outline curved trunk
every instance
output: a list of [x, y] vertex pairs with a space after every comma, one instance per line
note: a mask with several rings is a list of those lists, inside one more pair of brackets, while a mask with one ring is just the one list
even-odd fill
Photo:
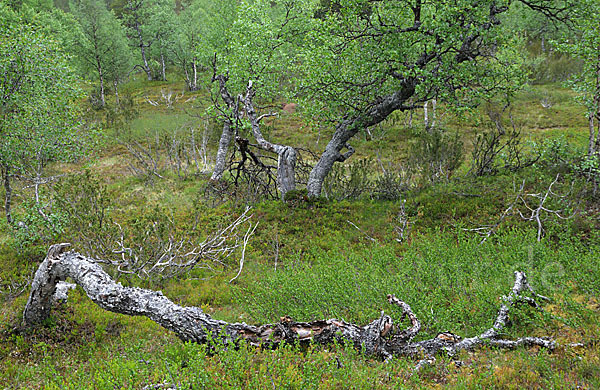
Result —
[[512, 348], [523, 345], [538, 345], [552, 350], [557, 345], [550, 338], [526, 337], [513, 341], [500, 338], [507, 323], [510, 309], [518, 303], [526, 303], [539, 308], [536, 298], [547, 299], [534, 293], [523, 272], [515, 272], [515, 283], [509, 294], [505, 298], [492, 327], [479, 335], [464, 339], [449, 332], [442, 333], [432, 339], [413, 342], [422, 327], [409, 305], [401, 301], [393, 295], [388, 295], [388, 303], [402, 308], [402, 318], [407, 317], [411, 323], [410, 327], [401, 330], [388, 315], [383, 314], [365, 326], [361, 326], [335, 319], [320, 320], [308, 322], [297, 322], [288, 317], [283, 317], [280, 322], [256, 326], [240, 323], [231, 323], [214, 319], [197, 307], [182, 307], [172, 302], [160, 292], [137, 288], [125, 287], [114, 281], [93, 259], [74, 252], [64, 252], [70, 244], [59, 244], [51, 247], [46, 258], [37, 270], [32, 285], [32, 290], [24, 311], [23, 319], [26, 326], [33, 326], [43, 323], [50, 313], [53, 302], [66, 299], [68, 288], [62, 281], [70, 278], [83, 289], [90, 299], [106, 310], [127, 315], [145, 316], [165, 328], [175, 333], [183, 341], [205, 343], [212, 339], [234, 344], [243, 340], [254, 346], [273, 347], [282, 343], [313, 342], [324, 344], [347, 341], [367, 354], [379, 356], [387, 359], [395, 355], [415, 356], [429, 356], [442, 351], [452, 355], [463, 349], [470, 349], [487, 343], [501, 347]]
[[293, 147], [285, 145], [281, 145], [269, 142], [264, 137], [260, 129], [260, 121], [267, 116], [272, 116], [275, 114], [269, 114], [257, 117], [253, 104], [254, 91], [252, 87], [252, 81], [248, 86], [246, 95], [243, 100], [246, 113], [250, 121], [253, 133], [258, 145], [261, 149], [278, 154], [277, 181], [277, 186], [283, 200], [286, 193], [295, 189], [295, 166], [297, 158], [297, 152]]
[[[413, 108], [405, 106], [406, 101], [412, 97], [415, 93], [416, 79], [407, 79], [402, 84], [400, 90], [383, 98], [375, 104], [363, 112], [360, 112], [349, 118], [345, 118], [337, 124], [336, 129], [319, 160], [310, 173], [307, 185], [308, 194], [313, 197], [320, 196], [323, 182], [333, 166], [334, 162], [343, 162], [354, 153], [354, 149], [346, 143], [362, 129], [370, 127], [380, 123], [386, 119], [390, 114], [397, 110], [403, 110]], [[348, 148], [348, 152], [341, 154], [342, 148]]]
[[148, 63], [145, 50], [146, 47], [144, 46], [140, 35], [140, 44], [141, 54], [143, 62], [143, 67], [147, 77], [148, 82], [153, 80], [151, 70]]
[[134, 27], [137, 33], [139, 42], [138, 46], [140, 48], [143, 65], [143, 68], [147, 76], [147, 81], [153, 81], [151, 70], [148, 63], [146, 55], [146, 49], [149, 45], [145, 44], [143, 39], [142, 34], [139, 23], [136, 16], [135, 24]]

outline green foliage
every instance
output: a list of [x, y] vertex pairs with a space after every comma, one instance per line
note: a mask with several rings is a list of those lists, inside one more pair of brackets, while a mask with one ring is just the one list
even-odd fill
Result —
[[[536, 83], [544, 83], [565, 81], [574, 74], [580, 72], [581, 62], [568, 54], [557, 50], [556, 41], [562, 37], [576, 38], [573, 29], [566, 23], [559, 23], [532, 9], [521, 2], [511, 2], [509, 11], [502, 16], [502, 23], [510, 33], [524, 36], [526, 41], [526, 60], [525, 65], [532, 81]], [[559, 2], [555, 1], [553, 6], [560, 7]]]
[[361, 160], [355, 161], [348, 165], [337, 164], [332, 168], [323, 185], [323, 192], [325, 197], [336, 200], [353, 199], [359, 199], [363, 194], [370, 193], [372, 185], [371, 172], [371, 165], [370, 161], [366, 159]]
[[565, 34], [557, 43], [559, 50], [569, 54], [579, 59], [583, 62], [583, 68], [581, 72], [573, 77], [570, 83], [574, 90], [580, 93], [584, 104], [588, 110], [588, 114], [592, 114], [596, 115], [600, 110], [600, 97], [598, 97], [598, 88], [600, 80], [600, 76], [598, 73], [598, 67], [600, 63], [598, 56], [598, 48], [600, 48], [600, 27], [596, 16], [600, 11], [600, 6], [596, 0], [582, 0], [580, 6], [574, 10], [573, 20], [577, 25], [575, 38], [569, 34]]
[[102, 237], [107, 234], [107, 229], [113, 229], [112, 222], [109, 215], [110, 206], [112, 201], [105, 185], [97, 177], [92, 174], [90, 170], [86, 170], [81, 174], [73, 174], [62, 180], [55, 188], [56, 192], [55, 200], [58, 208], [68, 219], [69, 236], [79, 236], [80, 241], [84, 238], [91, 240], [97, 240], [102, 241]]
[[415, 167], [414, 169], [421, 171], [422, 178], [427, 182], [435, 182], [441, 180], [447, 180], [460, 165], [463, 158], [463, 143], [458, 132], [452, 134], [443, 128], [435, 127], [435, 128], [423, 131], [417, 134], [416, 140], [411, 146], [409, 152], [409, 162]]
[[[340, 247], [330, 251], [310, 250], [311, 261], [298, 264], [284, 260], [285, 269], [270, 270], [237, 293], [236, 299], [248, 312], [253, 320], [260, 322], [275, 321], [286, 314], [299, 321], [327, 318], [342, 318], [348, 321], [366, 323], [377, 317], [382, 308], [396, 318], [400, 317], [395, 308], [384, 305], [386, 294], [392, 293], [409, 303], [426, 328], [422, 337], [433, 337], [438, 333], [452, 328], [465, 337], [489, 328], [497, 310], [497, 297], [502, 295], [512, 283], [512, 272], [516, 269], [525, 270], [538, 292], [552, 295], [564, 291], [567, 280], [579, 281], [571, 287], [576, 292], [582, 286], [592, 287], [594, 278], [600, 276], [596, 271], [589, 275], [589, 264], [598, 245], [587, 248], [567, 239], [560, 248], [553, 249], [551, 242], [536, 243], [531, 233], [515, 231], [503, 235], [496, 240], [480, 246], [478, 238], [432, 232], [413, 240], [400, 257], [388, 248], [367, 248], [343, 253]], [[546, 319], [530, 311], [512, 331], [518, 333], [532, 325], [540, 326]]]
[[[227, 189], [208, 199], [206, 178], [200, 173], [179, 181], [166, 168], [151, 188], [126, 170], [131, 158], [112, 138], [148, 144], [159, 137], [157, 152], [164, 154], [173, 129], [187, 128], [193, 108], [209, 100], [206, 82], [215, 50], [220, 71], [229, 72], [234, 94], [242, 92], [250, 78], [265, 91], [258, 104], [281, 104], [270, 99], [288, 94], [288, 89], [297, 88], [292, 99], [305, 98], [301, 112], [309, 111], [319, 118], [340, 118], [348, 107], [359, 107], [397, 88], [384, 67], [411, 61], [433, 42], [428, 37], [371, 39], [368, 34], [345, 45], [348, 33], [381, 23], [410, 27], [412, 12], [401, 2], [331, 1], [281, 2], [263, 1], [183, 2], [175, 31], [169, 27], [163, 47], [156, 39], [149, 53], [158, 71], [160, 54], [181, 67], [177, 55], [186, 56], [188, 73], [196, 62], [200, 82], [195, 102], [179, 102], [173, 111], [142, 104], [144, 95], [154, 99], [162, 87], [181, 90], [182, 82], [148, 84], [135, 75], [127, 84], [120, 105], [89, 113], [90, 129], [102, 122], [112, 135], [80, 174], [71, 174], [56, 184], [51, 203], [43, 195], [39, 204], [18, 196], [15, 203], [16, 227], [0, 220], [0, 381], [6, 388], [142, 388], [158, 384], [195, 388], [420, 388], [444, 386], [448, 388], [551, 388], [598, 387], [598, 279], [597, 254], [600, 250], [597, 215], [589, 194], [581, 191], [583, 214], [570, 221], [544, 220], [545, 237], [541, 244], [518, 216], [510, 217], [486, 243], [479, 246], [480, 238], [460, 229], [495, 222], [513, 198], [513, 185], [527, 179], [527, 190], [536, 191], [560, 173], [570, 175], [576, 194], [588, 179], [598, 175], [598, 160], [582, 157], [587, 130], [581, 110], [570, 101], [573, 94], [554, 85], [536, 86], [516, 97], [515, 119], [524, 121], [523, 136], [541, 135], [540, 158], [534, 168], [513, 173], [503, 169], [508, 153], [496, 154], [496, 176], [460, 177], [458, 150], [472, 151], [471, 138], [478, 130], [479, 111], [465, 119], [448, 112], [444, 130], [433, 134], [410, 131], [398, 113], [371, 145], [359, 138], [352, 141], [357, 157], [332, 172], [339, 180], [328, 184], [335, 202], [306, 198], [306, 189], [287, 193], [285, 202], [265, 201], [254, 204], [253, 222], [261, 222], [247, 248], [245, 265], [235, 285], [227, 283], [238, 269], [224, 268], [216, 273], [200, 272], [158, 284], [166, 295], [182, 305], [195, 305], [222, 320], [249, 322], [275, 321], [287, 314], [298, 320], [331, 317], [366, 323], [380, 316], [381, 309], [398, 320], [399, 312], [385, 302], [385, 294], [394, 293], [411, 305], [423, 323], [423, 337], [449, 330], [467, 337], [490, 326], [503, 296], [512, 284], [512, 270], [525, 269], [536, 291], [554, 298], [543, 314], [524, 306], [512, 313], [507, 335], [553, 335], [563, 347], [552, 354], [534, 350], [500, 351], [490, 348], [454, 357], [463, 367], [439, 354], [434, 365], [414, 374], [415, 359], [397, 358], [386, 364], [364, 356], [351, 346], [288, 346], [272, 351], [252, 348], [243, 343], [237, 346], [183, 344], [147, 319], [112, 314], [98, 307], [77, 288], [67, 303], [59, 306], [44, 327], [33, 331], [16, 330], [27, 296], [28, 280], [45, 254], [47, 242], [71, 241], [76, 249], [109, 260], [121, 259], [112, 252], [123, 234], [124, 243], [144, 260], [153, 258], [158, 243], [184, 238], [196, 242], [229, 220], [246, 200], [233, 201]], [[470, 103], [479, 97], [469, 89], [493, 85], [509, 96], [529, 71], [519, 68], [524, 62], [537, 78], [559, 75], [570, 54], [532, 64], [524, 56], [523, 43], [535, 53], [536, 33], [519, 38], [522, 25], [499, 38], [499, 56], [469, 65], [441, 61], [440, 76], [427, 81], [415, 99], [442, 88], [439, 101]], [[72, 50], [71, 16], [10, 8], [0, 1], [0, 24], [8, 27], [0, 45], [5, 51], [32, 37], [46, 45]], [[455, 16], [471, 2], [428, 2], [425, 26], [451, 42], [460, 32]], [[272, 123], [270, 134], [307, 145], [318, 140], [296, 115]], [[83, 169], [78, 163], [50, 165], [53, 175]], [[36, 26], [23, 37], [9, 30], [25, 21]], [[47, 214], [50, 224], [39, 213], [39, 208], [51, 204], [57, 214]], [[436, 181], [435, 168], [453, 173], [449, 180]], [[486, 1], [472, 14], [479, 21], [489, 9]], [[403, 217], [411, 233], [396, 241]], [[150, 286], [156, 284], [120, 277], [124, 284]], [[421, 80], [435, 73], [429, 68], [413, 72]], [[212, 132], [207, 151], [210, 156], [217, 139]], [[295, 19], [282, 28], [287, 8]], [[466, 84], [453, 96], [445, 87]], [[111, 9], [122, 9], [123, 0], [111, 1]], [[547, 97], [554, 105], [548, 109], [538, 103]], [[568, 185], [556, 183], [555, 192], [562, 193]], [[541, 20], [524, 23], [534, 31]], [[320, 136], [331, 130], [319, 122]], [[314, 86], [323, 100], [312, 100]], [[582, 341], [585, 347], [568, 347], [569, 343]], [[43, 56], [49, 65], [59, 57]], [[492, 46], [480, 46], [487, 56]], [[484, 39], [496, 39], [495, 31]]]
[[2, 143], [0, 147], [0, 159], [2, 164], [12, 170], [18, 171], [24, 169], [38, 170], [49, 162], [58, 160], [67, 161], [84, 152], [84, 139], [78, 131], [78, 111], [75, 101], [80, 95], [75, 76], [68, 63], [68, 58], [54, 41], [40, 33], [32, 26], [19, 24], [9, 27], [0, 27], [0, 132], [2, 136]]
[[[311, 19], [312, 0], [286, 1], [257, 0], [259, 1], [243, 1], [225, 13], [225, 21], [233, 20], [232, 26], [211, 20], [210, 25], [219, 24], [214, 32], [207, 35], [213, 41], [208, 44], [226, 44], [216, 48], [217, 73], [229, 75], [228, 88], [233, 96], [245, 92], [248, 82], [252, 81], [258, 98], [270, 101], [287, 95], [290, 89], [289, 80], [297, 68], [299, 59], [297, 53], [304, 39], [300, 33], [306, 30]], [[214, 15], [214, 8], [207, 8], [207, 16]], [[215, 33], [224, 34], [216, 40]]]
[[[362, 1], [337, 1], [327, 17], [308, 20], [301, 53], [301, 71], [298, 75], [298, 86], [309, 110], [315, 117], [337, 120], [341, 112], [345, 113], [362, 112], [380, 99], [402, 89], [404, 82], [416, 82], [412, 102], [424, 102], [432, 98], [455, 105], [456, 109], [464, 109], [483, 95], [498, 93], [511, 95], [527, 79], [520, 66], [523, 59], [519, 52], [522, 43], [518, 36], [508, 33], [500, 27], [486, 29], [491, 2], [479, 3], [475, 6], [469, 1], [440, 1], [433, 3], [417, 3], [421, 6], [419, 28], [410, 28], [415, 25], [412, 5], [405, 2], [384, 1], [373, 3]], [[491, 54], [462, 61], [456, 55], [462, 38], [471, 34], [480, 36], [484, 52]], [[467, 18], [463, 25], [455, 22]]]
[[86, 76], [91, 76], [100, 83], [100, 95], [101, 106], [105, 106], [105, 84], [111, 83], [115, 86], [127, 75], [131, 67], [131, 53], [128, 47], [124, 29], [113, 13], [107, 10], [105, 1], [97, 0], [81, 0], [71, 4], [71, 11], [79, 22], [81, 34], [76, 41], [74, 50], [76, 54], [81, 72]]
[[[123, 20], [128, 29], [131, 46], [138, 48], [143, 61], [139, 66], [146, 72], [150, 71], [149, 81], [159, 78], [164, 80], [162, 72], [162, 65], [166, 65], [174, 49], [175, 42], [178, 37], [176, 33], [177, 29], [177, 23], [175, 11], [175, 2], [171, 0], [128, 0], [124, 8]], [[146, 68], [146, 61], [150, 69]]]
[[403, 194], [409, 189], [409, 180], [410, 180], [404, 172], [400, 171], [386, 170], [383, 174], [377, 177], [374, 182], [372, 193], [372, 197], [375, 199], [392, 201], [401, 199]]
[[20, 214], [15, 216], [18, 223], [14, 226], [15, 231], [14, 235], [15, 241], [15, 245], [19, 248], [24, 248], [41, 244], [50, 245], [58, 239], [64, 231], [67, 220], [65, 215], [61, 212], [54, 212], [46, 213], [44, 209], [44, 202], [39, 203], [32, 199], [24, 201], [20, 206]]
[[568, 143], [564, 136], [544, 140], [540, 146], [540, 161], [535, 165], [542, 167], [555, 174], [558, 173], [566, 173], [571, 172], [576, 165], [576, 162], [581, 152]]
[[227, 54], [227, 49], [230, 45], [231, 35], [231, 30], [236, 19], [239, 5], [239, 1], [229, 0], [216, 2], [208, 0], [193, 0], [188, 3], [179, 15], [180, 35], [178, 41], [180, 55], [188, 58], [188, 62], [196, 62], [201, 69], [209, 69], [215, 53], [219, 53], [224, 58]]

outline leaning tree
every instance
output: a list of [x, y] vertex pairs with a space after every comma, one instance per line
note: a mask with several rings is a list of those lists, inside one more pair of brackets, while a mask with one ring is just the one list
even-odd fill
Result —
[[[525, 60], [518, 48], [519, 40], [502, 25], [502, 19], [513, 4], [519, 3], [554, 21], [567, 21], [574, 0], [443, 0], [434, 2], [382, 0], [272, 1], [242, 2], [231, 33], [236, 36], [219, 56], [224, 64], [213, 78], [223, 92], [222, 81], [237, 83], [236, 93], [230, 93], [231, 102], [223, 101], [230, 112], [243, 111], [244, 90], [249, 81], [254, 81], [254, 90], [272, 99], [289, 87], [288, 95], [303, 102], [305, 110], [317, 121], [329, 123], [333, 129], [329, 141], [312, 170], [307, 183], [309, 196], [319, 196], [325, 179], [335, 163], [347, 160], [355, 152], [349, 142], [359, 132], [385, 121], [393, 112], [418, 109], [431, 99], [462, 109], [473, 107], [479, 100], [501, 93], [509, 96], [525, 82], [527, 77], [521, 65]], [[226, 115], [213, 178], [220, 178], [223, 171], [223, 157], [232, 138], [232, 127], [237, 121], [235, 115]]]
[[[524, 79], [524, 71], [517, 66], [520, 60], [510, 34], [503, 30], [502, 17], [516, 1], [506, 0], [445, 0], [430, 2], [419, 0], [400, 1], [339, 0], [321, 2], [319, 10], [311, 20], [311, 32], [305, 41], [302, 63], [302, 81], [297, 83], [300, 95], [309, 100], [314, 113], [335, 125], [330, 140], [310, 175], [307, 186], [310, 196], [319, 196], [325, 178], [335, 163], [345, 161], [354, 152], [348, 143], [358, 132], [380, 123], [397, 110], [414, 110], [433, 98], [446, 103], [467, 106], [483, 95], [498, 92], [508, 93]], [[571, 5], [568, 0], [523, 0], [519, 2], [553, 20], [567, 19]]]

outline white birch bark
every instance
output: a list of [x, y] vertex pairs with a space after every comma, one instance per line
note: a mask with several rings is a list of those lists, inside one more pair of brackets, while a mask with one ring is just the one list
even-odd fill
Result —
[[509, 294], [505, 297], [491, 328], [479, 335], [463, 339], [450, 332], [441, 333], [431, 339], [413, 342], [421, 328], [421, 324], [409, 305], [392, 295], [388, 295], [388, 302], [401, 308], [403, 313], [398, 325], [406, 315], [412, 324], [407, 328], [395, 326], [392, 318], [384, 314], [366, 325], [362, 326], [335, 319], [319, 320], [308, 322], [297, 322], [288, 317], [282, 318], [280, 322], [256, 326], [243, 323], [231, 323], [214, 319], [197, 307], [183, 307], [174, 303], [160, 292], [123, 286], [113, 281], [95, 260], [75, 252], [65, 252], [70, 244], [59, 244], [51, 247], [47, 256], [37, 270], [32, 285], [32, 290], [24, 311], [23, 319], [26, 326], [35, 326], [42, 323], [49, 316], [54, 300], [65, 300], [69, 287], [60, 283], [70, 278], [85, 291], [89, 298], [105, 310], [128, 315], [145, 316], [165, 328], [175, 333], [181, 340], [202, 343], [208, 342], [210, 333], [213, 339], [235, 344], [242, 339], [254, 346], [273, 347], [284, 343], [314, 343], [329, 344], [335, 342], [348, 341], [366, 353], [388, 359], [395, 355], [418, 357], [431, 356], [441, 351], [452, 356], [459, 351], [487, 344], [505, 348], [533, 345], [554, 349], [557, 345], [552, 339], [538, 337], [525, 337], [515, 340], [507, 340], [500, 337], [507, 324], [510, 309], [521, 302], [538, 307], [537, 299], [548, 299], [534, 293], [523, 272], [515, 272], [515, 282]]

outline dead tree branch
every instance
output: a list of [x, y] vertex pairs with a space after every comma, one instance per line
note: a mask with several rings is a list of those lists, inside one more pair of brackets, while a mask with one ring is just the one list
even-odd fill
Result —
[[395, 232], [397, 236], [396, 240], [398, 243], [402, 243], [409, 236], [411, 228], [409, 218], [405, 208], [406, 200], [403, 200], [400, 204], [400, 210], [397, 216], [397, 223], [394, 228], [394, 232]]
[[245, 259], [245, 254], [247, 246], [249, 239], [254, 233], [257, 227], [258, 227], [258, 223], [253, 227], [250, 225], [243, 239], [243, 246], [239, 264], [239, 270], [237, 274], [230, 281], [229, 279], [229, 283], [231, 283], [239, 277], [243, 269], [243, 267]]
[[[166, 108], [171, 109], [173, 108], [173, 104], [177, 102], [183, 98], [185, 94], [185, 91], [182, 91], [180, 95], [174, 94], [172, 90], [165, 91], [164, 89], [161, 89], [161, 101], [165, 104]], [[155, 107], [157, 107], [161, 104], [158, 100], [152, 100], [146, 95], [145, 97], [146, 102]], [[186, 102], [190, 100], [189, 98]]]
[[[145, 316], [174, 333], [183, 341], [206, 343], [211, 339], [234, 345], [242, 341], [257, 347], [275, 347], [283, 343], [313, 343], [327, 344], [338, 342], [348, 342], [368, 354], [387, 359], [398, 355], [414, 357], [431, 356], [441, 352], [452, 356], [461, 350], [472, 349], [486, 344], [504, 348], [536, 345], [552, 350], [557, 344], [549, 338], [525, 337], [515, 340], [504, 340], [501, 335], [508, 322], [510, 310], [518, 304], [525, 303], [538, 307], [537, 300], [546, 298], [535, 294], [523, 272], [515, 271], [515, 282], [509, 294], [505, 297], [491, 328], [479, 335], [463, 339], [449, 332], [438, 334], [435, 338], [419, 341], [412, 341], [418, 336], [421, 326], [417, 317], [408, 304], [401, 301], [393, 295], [388, 296], [389, 303], [402, 308], [402, 316], [396, 325], [391, 317], [382, 313], [381, 317], [364, 326], [358, 325], [335, 319], [319, 320], [308, 322], [297, 322], [285, 316], [280, 322], [256, 326], [240, 323], [230, 323], [214, 319], [197, 307], [182, 307], [172, 302], [160, 292], [123, 286], [112, 279], [100, 266], [96, 260], [72, 251], [66, 252], [69, 244], [59, 244], [51, 247], [46, 258], [35, 274], [29, 299], [24, 310], [23, 319], [26, 326], [40, 325], [49, 315], [59, 283], [69, 278], [79, 285], [94, 302], [104, 309], [117, 313]], [[406, 316], [412, 324], [406, 329], [401, 323]]]
[[157, 234], [153, 234], [155, 230], [161, 228], [155, 223], [146, 231], [141, 242], [131, 245], [122, 228], [117, 224], [120, 234], [113, 247], [112, 253], [116, 258], [109, 260], [95, 260], [99, 263], [111, 265], [116, 268], [119, 274], [133, 274], [142, 279], [161, 278], [171, 278], [197, 268], [213, 270], [215, 266], [224, 266], [229, 258], [243, 245], [242, 258], [241, 262], [242, 266], [246, 246], [256, 227], [251, 225], [243, 237], [239, 233], [240, 227], [250, 221], [252, 216], [249, 212], [251, 208], [247, 208], [242, 214], [228, 225], [211, 234], [200, 243], [194, 241], [190, 238], [175, 239], [171, 233], [164, 238]]
[[[526, 193], [524, 189], [525, 187], [525, 179], [522, 183], [513, 200], [494, 224], [464, 230], [479, 233], [483, 238], [481, 243], [485, 242], [490, 236], [494, 234], [507, 217], [514, 215], [518, 215], [522, 220], [536, 223], [537, 227], [537, 241], [540, 242], [544, 231], [543, 224], [550, 216], [554, 216], [562, 220], [572, 219], [578, 212], [577, 204], [572, 207], [574, 202], [570, 198], [572, 191], [564, 195], [556, 193], [553, 188], [557, 183], [560, 177], [558, 174], [546, 190], [536, 193]], [[567, 204], [560, 208], [549, 208], [548, 204], [551, 200]], [[572, 213], [565, 215], [571, 208], [572, 208]]]

